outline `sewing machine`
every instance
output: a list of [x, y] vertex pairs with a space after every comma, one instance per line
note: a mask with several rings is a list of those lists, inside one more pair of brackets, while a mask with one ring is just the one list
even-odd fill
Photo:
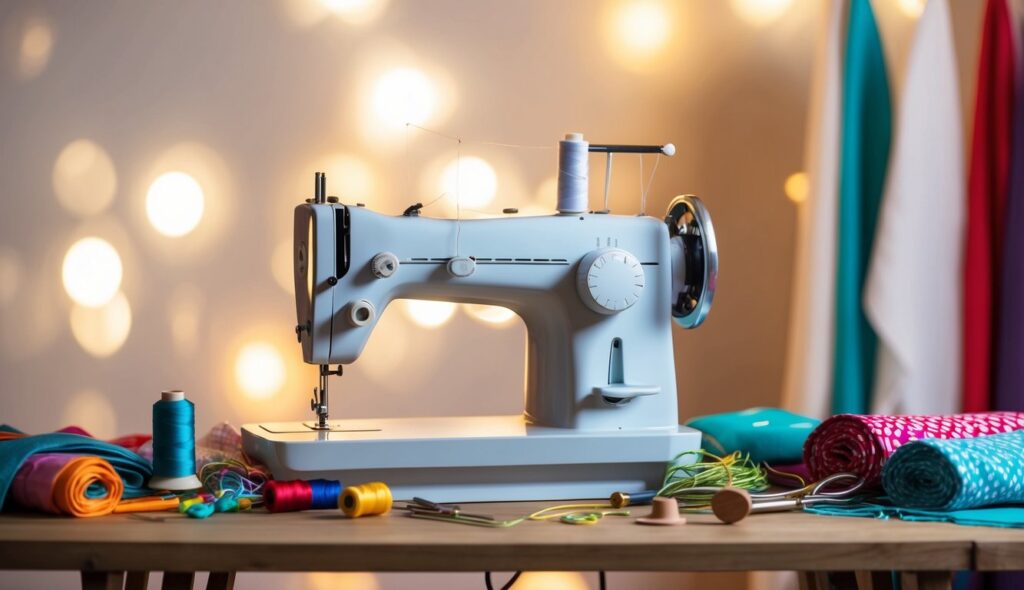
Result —
[[[606, 497], [612, 491], [634, 492], [660, 486], [666, 462], [682, 452], [700, 448], [700, 432], [679, 425], [671, 321], [688, 328], [698, 326], [709, 311], [717, 273], [717, 252], [710, 217], [698, 198], [684, 195], [673, 200], [663, 221], [651, 217], [582, 211], [560, 178], [558, 215], [467, 220], [425, 218], [414, 205], [402, 216], [386, 216], [327, 197], [325, 177], [317, 173], [315, 197], [296, 207], [294, 217], [294, 261], [298, 335], [305, 362], [320, 366], [320, 382], [310, 403], [316, 419], [306, 422], [248, 424], [243, 427], [244, 451], [267, 465], [277, 479], [336, 479], [345, 484], [384, 480], [397, 498], [426, 497], [436, 501], [485, 501]], [[406, 298], [506, 306], [521, 317], [527, 328], [524, 414], [509, 416], [385, 419], [328, 419], [328, 379], [357, 360], [382, 313], [392, 300]], [[670, 154], [672, 147], [583, 144], [581, 149], [608, 154], [630, 152]], [[455, 360], [448, 370], [460, 370]]]

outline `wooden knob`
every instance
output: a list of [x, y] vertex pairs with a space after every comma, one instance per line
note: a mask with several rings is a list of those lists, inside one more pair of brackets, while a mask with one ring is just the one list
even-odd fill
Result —
[[740, 521], [751, 513], [753, 503], [750, 495], [746, 490], [732, 487], [727, 487], [722, 489], [714, 495], [711, 501], [712, 510], [716, 517], [724, 523], [731, 524]]

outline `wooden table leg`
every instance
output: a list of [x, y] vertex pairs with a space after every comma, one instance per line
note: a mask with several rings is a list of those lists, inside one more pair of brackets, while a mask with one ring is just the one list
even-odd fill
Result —
[[195, 576], [195, 572], [163, 572], [162, 590], [192, 590]]
[[864, 570], [855, 572], [857, 585], [858, 590], [893, 590], [893, 581], [892, 572], [888, 571], [871, 571]]
[[947, 571], [922, 571], [920, 572], [902, 572], [901, 575], [902, 586], [903, 590], [950, 590], [952, 586], [953, 572]]
[[829, 590], [830, 586], [828, 576], [828, 572], [822, 571], [801, 571], [798, 576], [800, 590]]
[[82, 590], [121, 590], [124, 584], [125, 572], [121, 571], [117, 572], [87, 571], [80, 571]]
[[149, 571], [129, 571], [124, 585], [125, 590], [147, 590], [148, 586], [149, 575]]
[[235, 572], [210, 572], [206, 588], [209, 590], [233, 590], [235, 577]]

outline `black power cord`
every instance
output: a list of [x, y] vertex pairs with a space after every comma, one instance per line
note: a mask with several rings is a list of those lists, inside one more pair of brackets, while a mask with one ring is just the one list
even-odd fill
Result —
[[[522, 574], [522, 571], [516, 571], [512, 576], [501, 588], [501, 590], [509, 590]], [[485, 583], [487, 590], [494, 590], [490, 571], [485, 571]]]

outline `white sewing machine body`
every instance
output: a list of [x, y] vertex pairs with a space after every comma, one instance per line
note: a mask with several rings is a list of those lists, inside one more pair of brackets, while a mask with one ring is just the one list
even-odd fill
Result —
[[[505, 306], [520, 315], [527, 328], [524, 414], [512, 416], [338, 420], [312, 422], [248, 424], [243, 427], [245, 452], [265, 463], [277, 479], [338, 479], [344, 484], [384, 480], [397, 498], [426, 497], [436, 501], [475, 501], [588, 498], [659, 487], [668, 459], [700, 447], [700, 433], [679, 425], [671, 328], [686, 246], [663, 222], [650, 217], [581, 213], [459, 221], [410, 215], [384, 216], [362, 207], [315, 201], [295, 209], [295, 273], [299, 337], [306, 362], [323, 366], [356, 362], [383, 311], [394, 299], [423, 299]], [[703, 280], [713, 293], [715, 275], [704, 270]], [[459, 371], [459, 358], [452, 356], [446, 370]], [[479, 395], [487, 395], [489, 383], [480, 383]]]

